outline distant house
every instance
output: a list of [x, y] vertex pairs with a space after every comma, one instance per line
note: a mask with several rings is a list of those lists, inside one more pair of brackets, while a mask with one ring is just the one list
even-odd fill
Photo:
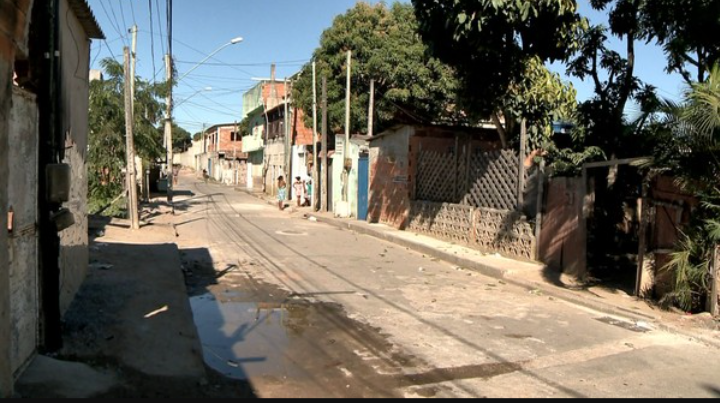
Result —
[[[87, 201], [88, 190], [87, 173], [90, 39], [104, 39], [103, 34], [85, 0], [59, 0], [59, 13], [51, 14], [46, 2], [34, 1], [0, 0], [0, 92], [0, 161], [0, 251], [0, 267], [8, 270], [0, 270], [0, 397], [12, 396], [13, 382], [40, 347], [51, 350], [59, 346], [61, 315], [68, 309], [87, 273], [89, 263]], [[48, 39], [54, 27], [59, 31], [57, 45]], [[60, 56], [47, 59], [47, 54]]]
[[[202, 133], [202, 153], [197, 156], [199, 170], [206, 169], [209, 176], [218, 181], [228, 184], [238, 184], [245, 181], [244, 168], [247, 158], [247, 153], [243, 152], [242, 137], [239, 132], [238, 124], [233, 123], [213, 125]], [[241, 167], [243, 172], [240, 174]]]
[[278, 105], [285, 96], [285, 84], [272, 79], [261, 81], [243, 95], [243, 119], [248, 120], [250, 133], [242, 138], [242, 151], [248, 154], [247, 165], [247, 188], [260, 187], [263, 182], [266, 170], [264, 165], [265, 157], [264, 151], [267, 140], [267, 133], [268, 117], [266, 112]]
[[243, 95], [243, 115], [248, 125], [249, 133], [242, 138], [243, 152], [248, 153], [247, 176], [247, 188], [262, 188], [267, 194], [276, 194], [275, 184], [277, 177], [287, 175], [291, 177], [299, 176], [306, 178], [309, 174], [312, 161], [312, 129], [306, 126], [304, 119], [305, 114], [289, 98], [289, 89], [285, 88], [285, 81], [281, 82], [274, 79], [274, 66], [270, 79], [260, 82]]

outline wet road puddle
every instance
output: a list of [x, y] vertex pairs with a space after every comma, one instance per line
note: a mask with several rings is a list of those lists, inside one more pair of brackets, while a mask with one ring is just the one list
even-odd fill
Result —
[[266, 391], [258, 391], [260, 397], [279, 397], [324, 396], [395, 397], [399, 394], [398, 387], [407, 386], [407, 379], [397, 378], [405, 366], [413, 366], [414, 360], [394, 351], [393, 347], [379, 330], [349, 318], [340, 304], [313, 301], [304, 294], [290, 293], [269, 285], [250, 280], [231, 286], [215, 285], [204, 287], [205, 293], [190, 297], [195, 322], [203, 348], [204, 359], [210, 367], [229, 378], [246, 380]]
[[204, 351], [205, 360], [211, 367], [231, 378], [247, 380], [251, 376], [259, 376], [272, 375], [282, 377], [303, 377], [303, 372], [293, 361], [292, 357], [285, 354], [290, 346], [291, 339], [302, 333], [303, 319], [308, 313], [308, 308], [300, 304], [268, 302], [241, 302], [248, 297], [237, 291], [216, 296], [211, 293], [191, 298], [191, 304]]

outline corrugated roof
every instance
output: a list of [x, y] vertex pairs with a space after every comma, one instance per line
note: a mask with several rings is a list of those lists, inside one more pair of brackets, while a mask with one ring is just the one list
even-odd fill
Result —
[[106, 39], [104, 34], [97, 21], [91, 9], [86, 0], [68, 0], [69, 5], [85, 30], [89, 37], [93, 39]]

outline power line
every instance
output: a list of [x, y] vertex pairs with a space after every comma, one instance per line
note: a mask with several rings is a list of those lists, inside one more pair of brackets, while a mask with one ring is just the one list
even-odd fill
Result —
[[179, 108], [183, 108], [187, 106], [185, 105], [192, 105], [196, 108], [220, 115], [225, 116], [229, 116], [236, 117], [242, 114], [238, 111], [230, 113], [225, 111], [221, 111], [207, 106], [190, 101], [189, 101], [185, 103]]
[[[220, 63], [224, 66], [226, 66], [250, 76], [254, 76], [255, 74], [249, 72], [241, 69], [235, 66], [230, 65], [226, 63], [225, 63], [213, 56], [211, 59], [215, 60]], [[205, 56], [206, 52], [199, 50], [188, 44], [183, 42], [176, 39], [173, 41], [176, 42], [192, 50], [201, 55]], [[209, 64], [207, 63], [203, 63], [203, 65]]]
[[[159, 0], [155, 0], [155, 3], [157, 11], [158, 18], [157, 24], [158, 22], [159, 33], [161, 38], [161, 40], [164, 36], [162, 28], [161, 18], [159, 17], [161, 14], [159, 3]], [[160, 42], [161, 46], [162, 54], [166, 54], [165, 47], [165, 43], [162, 39]]]
[[157, 74], [155, 62], [155, 50], [154, 46], [155, 40], [153, 29], [154, 31], [153, 22], [153, 11], [152, 0], [148, 0], [149, 12], [151, 40], [151, 55], [152, 59], [153, 77], [153, 83], [156, 84], [155, 78]]
[[137, 25], [137, 21], [136, 20], [134, 7], [133, 3], [134, 3], [133, 1], [129, 1], [130, 4], [133, 21], [133, 25]]
[[113, 18], [111, 18], [102, 0], [99, 1], [99, 2], [108, 20], [113, 28], [123, 40], [124, 46], [127, 46], [127, 41], [126, 43], [125, 35], [121, 29], [120, 30], [120, 25], [117, 19], [117, 17], [112, 7], [112, 3], [109, 3], [113, 16]]
[[[215, 66], [225, 66], [229, 67], [232, 66], [243, 67], [264, 66], [268, 66], [272, 64], [279, 65], [301, 65], [306, 63], [311, 59], [305, 59], [303, 60], [297, 60], [274, 62], [267, 62], [245, 63], [203, 63], [204, 65]], [[197, 62], [183, 61], [176, 61], [176, 63], [181, 64], [197, 64]]]
[[[120, 10], [123, 23], [123, 27], [127, 30], [129, 28], [127, 24], [125, 19], [123, 7], [121, 1], [120, 6]], [[112, 3], [110, 3], [111, 7], [111, 10], [112, 8], [114, 13], [114, 10], [112, 6]]]

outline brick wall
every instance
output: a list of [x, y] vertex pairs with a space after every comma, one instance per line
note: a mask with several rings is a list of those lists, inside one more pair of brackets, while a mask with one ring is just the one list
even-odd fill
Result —
[[293, 144], [298, 145], [312, 145], [312, 127], [307, 127], [304, 122], [305, 114], [303, 110], [296, 107], [293, 116], [292, 128]]
[[402, 230], [406, 226], [410, 207], [411, 172], [409, 143], [413, 128], [405, 127], [399, 132], [376, 140], [371, 142], [370, 159], [370, 188], [368, 216], [370, 222], [381, 222]]

